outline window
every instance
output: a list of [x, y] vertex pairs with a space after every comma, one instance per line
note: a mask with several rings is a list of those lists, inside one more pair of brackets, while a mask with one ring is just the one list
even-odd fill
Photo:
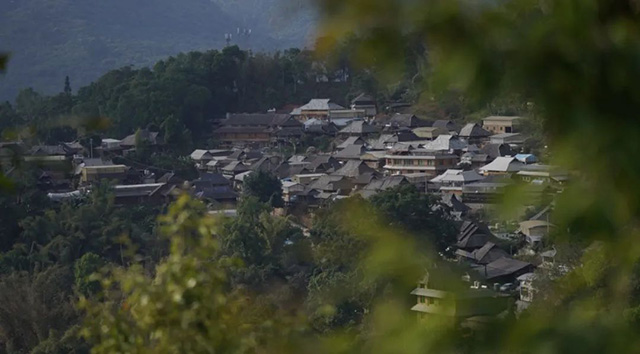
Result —
[[512, 127], [506, 127], [505, 130], [507, 133], [511, 133], [512, 131]]
[[434, 305], [435, 303], [435, 299], [431, 298], [427, 298], [427, 305]]

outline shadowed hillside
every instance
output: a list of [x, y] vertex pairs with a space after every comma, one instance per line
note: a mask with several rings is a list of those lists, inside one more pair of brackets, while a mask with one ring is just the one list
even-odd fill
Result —
[[[179, 1], [157, 0], [113, 0], [109, 1], [87, 0], [9, 0], [0, 2], [0, 51], [12, 53], [7, 73], [0, 83], [0, 99], [12, 99], [20, 88], [31, 87], [45, 93], [57, 92], [61, 89], [66, 75], [70, 76], [73, 87], [79, 87], [97, 78], [106, 71], [125, 65], [146, 66], [168, 55], [184, 51], [209, 49], [223, 47], [226, 33], [234, 33], [244, 24], [211, 0], [185, 0]], [[280, 47], [281, 40], [273, 40], [267, 31], [255, 31], [250, 38], [234, 38], [234, 43], [253, 50], [268, 50]]]

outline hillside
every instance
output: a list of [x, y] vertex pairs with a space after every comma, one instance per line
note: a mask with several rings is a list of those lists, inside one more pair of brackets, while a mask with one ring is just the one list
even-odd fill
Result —
[[[234, 9], [223, 10], [217, 2], [208, 0], [112, 0], [108, 1], [86, 0], [10, 0], [0, 2], [0, 52], [8, 52], [12, 54], [7, 73], [0, 80], [0, 99], [12, 99], [21, 88], [31, 87], [44, 93], [58, 92], [62, 89], [65, 76], [70, 76], [73, 87], [77, 88], [90, 82], [109, 70], [126, 65], [132, 65], [138, 67], [148, 65], [160, 59], [183, 51], [219, 48], [224, 46], [224, 33], [236, 33], [238, 27], [244, 27], [244, 21], [234, 18]], [[248, 38], [234, 38], [235, 43], [253, 50], [268, 50], [294, 44], [290, 41], [272, 39], [267, 30], [257, 30]], [[267, 8], [272, 0], [264, 0]]]
[[313, 3], [308, 0], [212, 0], [226, 12], [233, 16], [242, 27], [252, 29], [252, 33], [267, 34], [271, 37], [278, 40], [281, 45], [287, 47], [295, 47], [313, 45], [314, 31], [317, 18]]

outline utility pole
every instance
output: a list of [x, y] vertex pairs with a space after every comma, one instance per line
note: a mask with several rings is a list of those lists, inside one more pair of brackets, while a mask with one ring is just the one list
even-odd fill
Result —
[[90, 138], [90, 158], [93, 158], [93, 140], [94, 139]]

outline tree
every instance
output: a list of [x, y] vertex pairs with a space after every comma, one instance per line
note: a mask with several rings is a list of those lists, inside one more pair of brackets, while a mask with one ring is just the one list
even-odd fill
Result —
[[450, 215], [448, 206], [438, 201], [438, 196], [421, 194], [414, 185], [407, 184], [384, 191], [373, 196], [371, 202], [376, 210], [380, 212], [392, 227], [398, 227], [408, 231], [417, 237], [424, 245], [435, 246], [436, 251], [443, 252], [455, 242], [457, 230]]
[[192, 149], [191, 131], [186, 127], [184, 123], [177, 119], [174, 115], [171, 115], [163, 121], [161, 128], [164, 128], [164, 143], [173, 151], [179, 154], [179, 153], [188, 151]]
[[254, 196], [261, 202], [268, 203], [273, 207], [280, 207], [284, 206], [284, 201], [282, 197], [282, 185], [279, 179], [271, 173], [259, 170], [248, 175], [243, 182], [243, 192], [248, 196]]
[[92, 276], [97, 272], [105, 265], [105, 261], [99, 256], [90, 252], [85, 254], [74, 263], [74, 277], [75, 289], [81, 294], [88, 297], [96, 293], [100, 290], [100, 283], [97, 281], [92, 279]]
[[79, 319], [70, 295], [72, 279], [71, 271], [66, 267], [53, 267], [37, 273], [18, 272], [0, 277], [0, 335], [2, 352], [15, 353], [29, 352], [43, 342], [49, 339], [52, 334], [58, 331], [63, 331]]
[[226, 270], [234, 263], [214, 260], [220, 249], [214, 234], [216, 230], [214, 218], [206, 215], [205, 206], [183, 195], [171, 208], [168, 215], [162, 218], [163, 234], [171, 240], [171, 255], [158, 265], [152, 277], [145, 274], [140, 266], [134, 266], [128, 269], [115, 269], [116, 284], [105, 278], [103, 283], [107, 291], [103, 302], [93, 302], [84, 298], [80, 304], [86, 312], [83, 334], [93, 345], [93, 353], [133, 352], [138, 353], [154, 353], [247, 352], [284, 350], [293, 331], [286, 323], [288, 316], [276, 310], [263, 307], [241, 292], [228, 289]]
[[69, 76], [66, 76], [65, 79], [64, 87], [63, 92], [65, 95], [70, 96], [72, 95], [72, 91], [70, 81]]

